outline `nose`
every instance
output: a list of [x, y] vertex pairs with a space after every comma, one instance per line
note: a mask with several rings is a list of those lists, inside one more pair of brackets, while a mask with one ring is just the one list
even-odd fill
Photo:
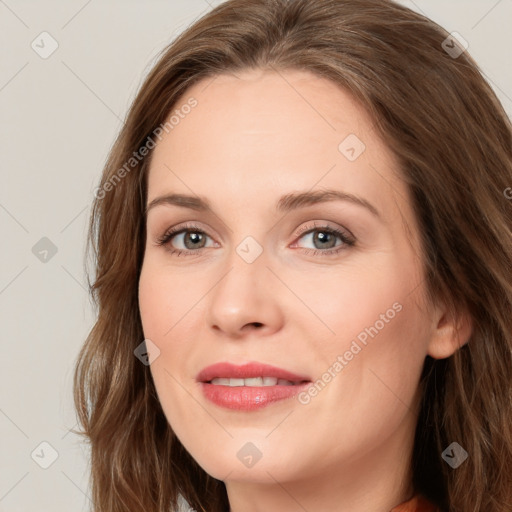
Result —
[[270, 269], [264, 251], [252, 264], [245, 261], [234, 251], [229, 259], [222, 276], [208, 295], [207, 320], [210, 329], [214, 329], [218, 334], [233, 339], [239, 339], [257, 331], [259, 335], [270, 335], [281, 329], [284, 318], [283, 305], [281, 301], [283, 297], [283, 286]]

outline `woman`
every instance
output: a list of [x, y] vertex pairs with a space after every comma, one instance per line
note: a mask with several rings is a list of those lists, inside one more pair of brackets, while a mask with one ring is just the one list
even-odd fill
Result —
[[193, 25], [166, 49], [138, 92], [105, 167], [92, 212], [89, 238], [94, 250], [95, 279], [91, 289], [99, 307], [98, 319], [79, 357], [75, 378], [75, 400], [84, 435], [91, 441], [93, 499], [97, 511], [170, 511], [184, 498], [190, 511], [222, 511], [509, 512], [512, 508], [512, 205], [505, 194], [512, 184], [512, 129], [504, 110], [461, 43], [431, 21], [389, 0], [228, 0]]

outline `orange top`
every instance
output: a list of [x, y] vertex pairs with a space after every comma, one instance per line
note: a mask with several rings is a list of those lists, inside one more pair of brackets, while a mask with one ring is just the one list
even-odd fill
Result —
[[434, 505], [420, 495], [415, 495], [412, 499], [397, 506], [393, 508], [390, 512], [440, 512], [439, 508]]

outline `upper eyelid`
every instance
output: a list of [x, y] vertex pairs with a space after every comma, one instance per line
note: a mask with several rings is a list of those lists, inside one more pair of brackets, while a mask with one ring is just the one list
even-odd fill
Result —
[[[314, 220], [316, 221], [309, 221], [315, 223], [321, 223], [318, 225], [314, 225], [316, 224], [305, 226], [301, 230], [293, 235], [296, 236], [301, 236], [312, 231], [320, 229], [330, 229], [334, 230], [345, 231], [351, 234], [349, 230], [343, 226], [331, 225], [331, 221], [322, 221]], [[192, 220], [191, 224], [187, 223], [183, 225], [178, 224], [178, 225], [167, 229], [164, 233], [169, 233], [178, 234], [184, 231], [192, 231], [196, 230], [208, 235], [209, 237], [209, 230], [198, 225], [194, 225], [194, 223]]]

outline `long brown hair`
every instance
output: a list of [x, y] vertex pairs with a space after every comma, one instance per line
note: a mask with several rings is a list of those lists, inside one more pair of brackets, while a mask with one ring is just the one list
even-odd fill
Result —
[[[144, 253], [146, 184], [149, 156], [132, 161], [133, 155], [154, 138], [154, 131], [186, 97], [186, 89], [201, 79], [248, 68], [301, 69], [329, 79], [351, 93], [370, 113], [380, 134], [399, 160], [401, 175], [410, 188], [421, 231], [426, 284], [431, 300], [443, 299], [454, 315], [463, 309], [470, 313], [474, 331], [468, 343], [446, 360], [426, 360], [421, 382], [423, 392], [412, 463], [414, 488], [444, 510], [452, 512], [511, 512], [512, 500], [512, 202], [506, 192], [512, 185], [512, 128], [503, 107], [467, 52], [458, 55], [448, 51], [454, 45], [447, 32], [430, 20], [389, 0], [228, 0], [200, 19], [165, 49], [136, 96], [106, 163], [91, 213], [88, 249], [92, 249], [95, 275], [90, 287], [99, 314], [77, 361], [74, 384], [75, 402], [83, 436], [90, 442], [93, 498], [96, 512], [169, 512], [180, 493], [196, 511], [223, 512], [229, 509], [225, 485], [202, 470], [173, 434], [159, 403], [149, 369], [134, 356], [134, 349], [144, 340], [138, 308], [138, 281]], [[469, 458], [455, 470], [445, 463], [440, 454], [454, 441], [468, 452]]]

